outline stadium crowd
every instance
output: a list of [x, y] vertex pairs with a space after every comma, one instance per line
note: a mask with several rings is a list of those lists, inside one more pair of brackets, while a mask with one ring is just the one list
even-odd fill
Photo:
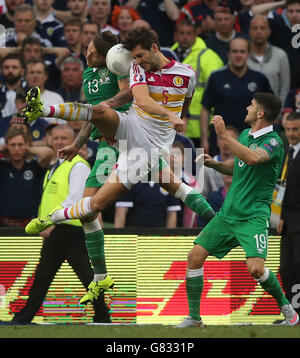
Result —
[[[122, 41], [131, 28], [142, 26], [152, 29], [159, 37], [162, 51], [166, 56], [190, 65], [197, 71], [197, 83], [194, 96], [185, 119], [184, 131], [176, 135], [170, 162], [180, 164], [181, 168], [180, 178], [188, 184], [203, 189], [203, 194], [216, 210], [220, 208], [231, 182], [226, 176], [221, 176], [206, 168], [203, 175], [197, 175], [194, 164], [187, 170], [185, 166], [184, 149], [190, 148], [194, 160], [197, 147], [201, 148], [218, 160], [231, 157], [231, 153], [218, 140], [210, 122], [211, 114], [221, 114], [230, 132], [235, 137], [248, 126], [244, 122], [247, 107], [256, 92], [273, 92], [283, 101], [282, 113], [274, 125], [288, 147], [283, 124], [291, 113], [300, 112], [300, 40], [295, 25], [300, 24], [300, 0], [275, 1], [259, 0], [130, 0], [126, 1], [106, 0], [0, 0], [0, 66], [0, 198], [8, 204], [1, 207], [0, 226], [24, 226], [36, 215], [41, 198], [43, 178], [49, 165], [55, 163], [56, 155], [51, 144], [52, 129], [62, 122], [49, 118], [40, 118], [27, 126], [19, 115], [25, 105], [26, 91], [33, 86], [40, 86], [42, 98], [46, 104], [69, 102], [85, 102], [82, 86], [82, 74], [87, 65], [86, 61], [87, 47], [97, 33], [109, 30]], [[134, 188], [116, 203], [116, 209], [110, 207], [103, 219], [117, 227], [138, 226], [192, 227], [206, 225], [176, 199], [170, 197], [152, 182]], [[88, 160], [92, 167], [99, 143], [91, 139], [87, 144]], [[18, 139], [13, 147], [14, 138]], [[17, 125], [17, 131], [11, 128]]]

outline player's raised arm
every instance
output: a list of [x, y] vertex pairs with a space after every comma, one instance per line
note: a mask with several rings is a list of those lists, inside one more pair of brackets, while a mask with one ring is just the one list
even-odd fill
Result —
[[132, 93], [137, 105], [143, 110], [150, 114], [159, 115], [168, 118], [173, 125], [174, 129], [177, 131], [182, 131], [184, 123], [182, 119], [180, 118], [174, 113], [170, 111], [163, 107], [150, 96], [147, 84], [140, 84], [131, 88]]
[[236, 139], [226, 133], [226, 129], [224, 121], [222, 117], [217, 115], [212, 118], [212, 123], [214, 126], [217, 134], [230, 148], [234, 155], [235, 155], [241, 160], [245, 163], [249, 165], [256, 165], [270, 160], [270, 156], [267, 151], [262, 148], [258, 147], [254, 149], [251, 149], [237, 141]]

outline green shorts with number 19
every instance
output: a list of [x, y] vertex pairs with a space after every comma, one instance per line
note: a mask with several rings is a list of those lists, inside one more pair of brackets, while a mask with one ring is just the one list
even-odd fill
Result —
[[236, 246], [241, 246], [243, 249], [247, 257], [258, 257], [266, 259], [268, 250], [268, 240], [269, 222], [267, 218], [253, 218], [246, 220], [233, 220], [221, 217], [218, 213], [204, 228], [193, 243], [198, 244], [205, 248], [210, 254], [220, 259], [224, 257], [228, 253]]

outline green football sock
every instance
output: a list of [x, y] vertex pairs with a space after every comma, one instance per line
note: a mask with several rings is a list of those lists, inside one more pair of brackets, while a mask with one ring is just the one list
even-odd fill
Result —
[[271, 295], [272, 295], [277, 302], [279, 307], [290, 303], [284, 294], [281, 287], [279, 282], [274, 273], [266, 268], [265, 267], [265, 272], [262, 278], [258, 280], [260, 283], [261, 287]]
[[[189, 316], [196, 320], [200, 320], [200, 300], [202, 292], [203, 286], [203, 274], [198, 275], [200, 276], [191, 277], [187, 277], [190, 275], [187, 275], [186, 280], [186, 289], [188, 302], [189, 310]], [[188, 270], [188, 272], [195, 271], [197, 270]]]
[[94, 275], [100, 274], [104, 274], [107, 272], [105, 255], [104, 244], [104, 234], [99, 222], [97, 218], [96, 220], [92, 222], [87, 224], [83, 223], [83, 228], [85, 233], [87, 250], [94, 270]]
[[200, 216], [205, 219], [208, 220], [212, 219], [215, 215], [215, 213], [213, 209], [210, 205], [206, 200], [197, 190], [193, 189], [187, 196], [184, 202], [188, 207]]

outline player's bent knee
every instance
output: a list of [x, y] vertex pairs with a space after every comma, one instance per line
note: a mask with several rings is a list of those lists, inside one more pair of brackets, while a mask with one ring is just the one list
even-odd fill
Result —
[[208, 255], [208, 252], [201, 246], [196, 244], [190, 252], [189, 251], [188, 258], [188, 267], [191, 269], [195, 269], [200, 268], [202, 267], [205, 260]]
[[264, 266], [260, 265], [249, 265], [248, 267], [248, 271], [251, 276], [256, 279], [259, 279], [264, 273]]

